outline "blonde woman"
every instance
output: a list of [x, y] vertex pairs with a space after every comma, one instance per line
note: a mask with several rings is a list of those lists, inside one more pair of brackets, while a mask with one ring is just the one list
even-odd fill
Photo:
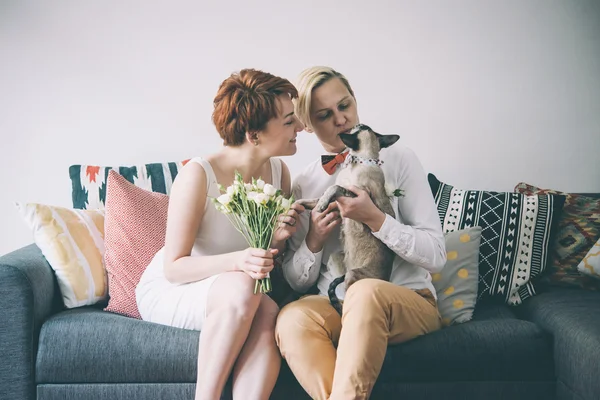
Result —
[[[349, 188], [359, 196], [355, 198], [341, 198], [322, 213], [305, 211], [300, 217], [297, 230], [290, 240], [284, 263], [284, 275], [292, 288], [302, 293], [316, 285], [320, 294], [306, 296], [284, 307], [277, 318], [276, 337], [282, 355], [306, 392], [314, 399], [368, 399], [382, 365], [388, 344], [400, 343], [441, 328], [441, 320], [437, 307], [435, 290], [431, 282], [431, 273], [440, 272], [446, 261], [445, 244], [435, 204], [422, 166], [414, 153], [399, 142], [381, 152], [386, 182], [404, 191], [404, 197], [392, 198], [396, 218], [383, 213], [375, 206], [366, 192], [356, 188]], [[335, 180], [340, 168], [336, 163], [344, 159], [345, 146], [338, 135], [349, 132], [359, 120], [355, 95], [347, 79], [340, 73], [328, 67], [313, 67], [302, 72], [296, 85], [300, 96], [294, 101], [296, 114], [308, 131], [315, 134], [327, 155], [339, 155], [325, 166], [320, 159], [313, 162], [294, 180], [293, 191], [295, 198], [318, 198]], [[338, 286], [337, 296], [344, 299], [342, 317], [330, 305], [327, 295], [329, 284], [336, 276], [327, 266], [328, 258], [342, 250], [338, 231], [343, 218], [349, 218], [363, 223], [396, 254], [390, 282], [373, 279], [358, 280], [345, 294], [343, 285]]]

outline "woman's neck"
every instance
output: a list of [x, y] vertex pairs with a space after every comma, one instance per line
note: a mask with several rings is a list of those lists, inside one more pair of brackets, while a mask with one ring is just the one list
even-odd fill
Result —
[[[233, 147], [229, 146], [225, 146], [218, 155], [223, 159], [222, 165], [226, 165], [228, 170], [238, 171], [242, 176], [244, 182], [250, 182], [252, 178], [258, 179], [262, 175], [264, 175], [264, 166], [270, 157], [266, 157], [253, 149], [249, 149], [245, 146]], [[264, 176], [261, 177], [264, 181]]]

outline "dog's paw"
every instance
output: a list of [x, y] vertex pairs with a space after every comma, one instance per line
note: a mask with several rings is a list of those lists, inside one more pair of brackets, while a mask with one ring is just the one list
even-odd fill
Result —
[[315, 208], [316, 211], [320, 213], [324, 212], [327, 208], [329, 204], [328, 202], [321, 200], [317, 203], [317, 204]]
[[295, 203], [296, 204], [302, 205], [306, 210], [311, 210], [315, 208], [319, 199], [299, 199], [301, 200], [296, 200]]

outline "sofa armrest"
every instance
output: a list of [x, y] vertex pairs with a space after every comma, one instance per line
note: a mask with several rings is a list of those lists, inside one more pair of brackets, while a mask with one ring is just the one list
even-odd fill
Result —
[[0, 365], [0, 399], [31, 400], [35, 398], [36, 392], [34, 371], [39, 331], [41, 326], [48, 316], [62, 309], [62, 302], [54, 273], [39, 249], [36, 245], [32, 244], [0, 257], [0, 354], [4, 354], [3, 361]]

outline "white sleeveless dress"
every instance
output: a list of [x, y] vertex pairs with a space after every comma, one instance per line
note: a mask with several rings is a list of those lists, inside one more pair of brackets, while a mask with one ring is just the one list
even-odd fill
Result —
[[[143, 320], [186, 329], [201, 330], [204, 321], [208, 294], [212, 284], [221, 274], [214, 275], [200, 281], [183, 284], [172, 284], [165, 278], [163, 264], [164, 248], [158, 251], [142, 275], [136, 289], [136, 297], [138, 309]], [[233, 226], [224, 214], [216, 210], [211, 200], [207, 199], [203, 217], [191, 252], [191, 256], [205, 256], [221, 254], [243, 250], [249, 246], [243, 237]], [[211, 197], [217, 197], [221, 194], [219, 190], [215, 174], [209, 162], [198, 157], [188, 161], [198, 163], [204, 168], [207, 178], [207, 195]], [[282, 164], [280, 159], [271, 159], [272, 181], [276, 188], [281, 189], [281, 178]]]

